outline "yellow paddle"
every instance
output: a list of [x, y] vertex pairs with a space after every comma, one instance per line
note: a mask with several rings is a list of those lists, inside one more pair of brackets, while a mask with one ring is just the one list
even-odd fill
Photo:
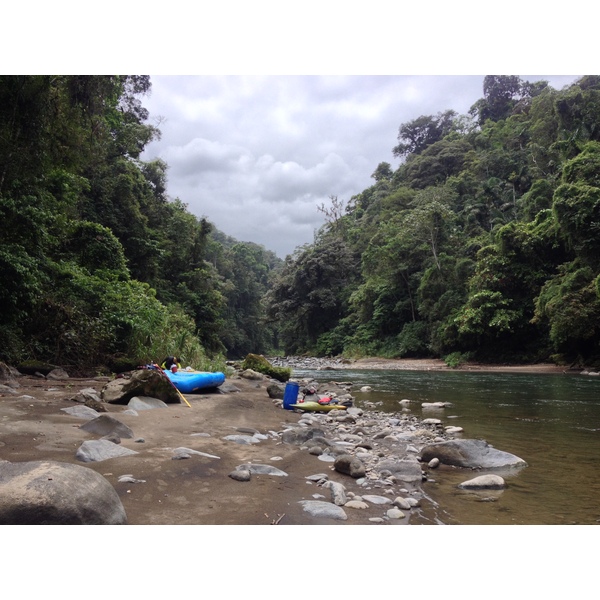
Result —
[[161, 372], [177, 392], [181, 399], [191, 408], [191, 406], [187, 400], [180, 391], [171, 380], [168, 376], [164, 370], [160, 369], [162, 371]]

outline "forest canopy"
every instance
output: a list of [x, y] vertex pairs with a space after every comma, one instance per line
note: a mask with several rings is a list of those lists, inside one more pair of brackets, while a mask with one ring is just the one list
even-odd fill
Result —
[[152, 85], [148, 76], [0, 76], [0, 300], [4, 317], [0, 325], [0, 360], [14, 364], [37, 360], [78, 370], [120, 370], [176, 353], [198, 369], [224, 365], [224, 359], [266, 353], [402, 357], [443, 357], [451, 365], [466, 359], [509, 362], [542, 361], [589, 364], [600, 357], [600, 76], [586, 76], [560, 91], [543, 82], [529, 83], [516, 76], [485, 76], [482, 94], [465, 116], [449, 110], [398, 124], [397, 143], [389, 152], [402, 161], [396, 170], [387, 161], [373, 166], [373, 184], [348, 200], [331, 195], [329, 204], [320, 207], [327, 220], [310, 244], [300, 247], [283, 262], [262, 246], [233, 239], [216, 230], [208, 218], [196, 218], [181, 199], [167, 197], [168, 165], [161, 160], [143, 161], [140, 157], [148, 143], [160, 136], [142, 102]]

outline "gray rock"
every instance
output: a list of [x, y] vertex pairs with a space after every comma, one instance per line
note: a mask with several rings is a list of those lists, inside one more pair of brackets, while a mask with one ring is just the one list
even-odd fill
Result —
[[357, 479], [366, 476], [366, 469], [364, 465], [360, 460], [353, 456], [348, 454], [344, 454], [337, 457], [334, 462], [334, 469], [338, 472], [348, 475], [353, 478]]
[[249, 463], [238, 466], [237, 469], [248, 470], [251, 474], [264, 475], [279, 476], [286, 477], [289, 475], [287, 473], [270, 465], [262, 464], [257, 464]]
[[61, 368], [56, 368], [52, 370], [46, 375], [46, 379], [61, 380], [68, 379], [69, 377], [68, 373], [63, 369]]
[[238, 444], [242, 444], [249, 445], [256, 444], [260, 442], [260, 440], [253, 436], [245, 435], [229, 435], [222, 438], [227, 441], [232, 441]]
[[126, 475], [119, 476], [118, 480], [119, 482], [132, 483], [144, 483], [147, 481], [134, 478], [132, 475], [128, 474]]
[[0, 385], [0, 393], [4, 394], [8, 394], [15, 395], [18, 393], [16, 389], [15, 390], [12, 386], [1, 384]]
[[459, 488], [468, 489], [503, 489], [506, 487], [505, 480], [500, 476], [493, 474], [485, 474], [464, 482], [458, 485]]
[[325, 462], [332, 463], [336, 460], [335, 457], [330, 454], [323, 453], [319, 455], [318, 456], [318, 460]]
[[232, 383], [226, 380], [222, 385], [218, 387], [220, 393], [234, 393], [239, 392], [241, 391], [239, 387], [238, 387]]
[[524, 467], [528, 464], [522, 459], [510, 453], [495, 449], [483, 440], [465, 439], [457, 439], [428, 445], [422, 448], [420, 457], [422, 461], [427, 462], [437, 457], [443, 464], [468, 468], [489, 468]]
[[389, 459], [383, 460], [379, 465], [379, 470], [386, 470], [390, 471], [395, 479], [401, 481], [408, 483], [415, 483], [423, 481], [423, 473], [420, 465], [416, 458], [409, 457], [399, 460]]
[[91, 388], [86, 388], [81, 390], [74, 396], [70, 400], [81, 403], [92, 402], [101, 402], [101, 397], [95, 389]]
[[88, 420], [93, 419], [100, 416], [100, 413], [95, 410], [83, 405], [79, 405], [62, 409], [60, 410], [74, 417]]
[[346, 488], [341, 483], [332, 481], [327, 481], [323, 487], [329, 488], [331, 493], [331, 499], [333, 503], [339, 506], [344, 506], [348, 500], [346, 493]]
[[227, 475], [231, 478], [237, 481], [245, 482], [251, 480], [251, 472], [247, 469], [238, 468]]
[[166, 375], [157, 370], [149, 369], [139, 369], [126, 374], [124, 374], [107, 383], [103, 388], [101, 392], [101, 397], [103, 401], [111, 404], [127, 404], [131, 398], [136, 396], [157, 398], [168, 404], [176, 403], [181, 404], [181, 397]]
[[403, 510], [410, 510], [412, 506], [410, 502], [406, 499], [402, 497], [396, 497], [393, 502], [393, 505]]
[[308, 480], [314, 482], [318, 482], [324, 480], [328, 480], [329, 478], [328, 474], [323, 473], [319, 473], [317, 474], [316, 474], [305, 477]]
[[369, 508], [369, 505], [365, 502], [361, 500], [360, 500], [352, 499], [354, 500], [349, 500], [344, 506], [344, 507], [363, 510]]
[[215, 455], [183, 447], [179, 447], [173, 450], [175, 455], [181, 454], [185, 454], [189, 456], [194, 455], [202, 456], [208, 458], [216, 459], [220, 459], [220, 457]]
[[49, 461], [34, 461], [21, 463], [0, 462], [0, 524], [19, 525], [101, 525], [126, 524], [127, 520], [126, 513], [117, 493], [108, 480], [92, 469], [72, 464]]
[[251, 369], [247, 369], [241, 372], [240, 371], [239, 376], [245, 379], [252, 380], [261, 380], [266, 379], [266, 376], [261, 373], [255, 371]]
[[347, 515], [343, 509], [343, 508], [334, 504], [327, 502], [315, 500], [302, 500], [298, 502], [303, 505], [303, 509], [313, 517], [340, 520], [347, 520]]
[[129, 439], [134, 437], [133, 432], [130, 428], [112, 416], [103, 414], [80, 426], [80, 428], [88, 432], [104, 436], [111, 434], [116, 434], [121, 438], [125, 438]]
[[284, 386], [277, 384], [270, 384], [267, 388], [267, 392], [270, 398], [275, 399], [283, 399], [285, 391]]
[[389, 498], [384, 496], [376, 495], [363, 495], [362, 498], [364, 502], [380, 505], [391, 504], [394, 502]]
[[454, 434], [461, 433], [464, 431], [462, 427], [456, 426], [449, 426], [445, 427], [446, 434]]
[[112, 458], [138, 454], [138, 452], [125, 448], [110, 441], [101, 439], [99, 440], [89, 440], [82, 443], [76, 453], [76, 459], [85, 462], [98, 462]]
[[325, 438], [325, 433], [322, 429], [310, 427], [308, 428], [302, 428], [301, 427], [286, 429], [282, 434], [282, 439], [283, 443], [301, 445], [314, 438]]
[[138, 411], [148, 410], [158, 408], [168, 408], [168, 404], [159, 399], [147, 396], [133, 396], [126, 405], [131, 409]]
[[391, 519], [401, 519], [406, 517], [406, 516], [402, 511], [395, 507], [388, 510], [387, 511], [387, 517]]

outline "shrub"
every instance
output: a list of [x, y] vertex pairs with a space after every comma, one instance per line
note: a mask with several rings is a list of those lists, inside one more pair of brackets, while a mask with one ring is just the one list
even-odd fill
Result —
[[269, 376], [281, 382], [285, 382], [289, 380], [292, 372], [290, 368], [278, 367], [274, 367], [263, 355], [248, 354], [242, 364], [242, 369], [251, 369]]

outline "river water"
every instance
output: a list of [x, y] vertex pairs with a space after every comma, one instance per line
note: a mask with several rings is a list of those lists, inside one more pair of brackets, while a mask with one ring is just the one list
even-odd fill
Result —
[[[432, 417], [441, 419], [444, 425], [461, 426], [464, 430], [462, 438], [484, 439], [495, 448], [515, 454], [527, 462], [528, 467], [501, 473], [508, 487], [502, 491], [470, 492], [458, 489], [458, 484], [481, 473], [443, 465], [430, 473], [430, 479], [422, 485], [428, 499], [419, 518], [410, 522], [473, 525], [509, 524], [532, 525], [575, 524], [590, 525], [600, 522], [600, 377], [572, 374], [523, 374], [450, 371], [358, 370], [329, 371], [302, 371], [294, 369], [294, 378], [311, 377], [320, 382], [339, 381], [352, 382], [356, 406], [364, 409], [398, 413], [401, 409], [400, 400], [409, 399], [411, 413], [420, 418]], [[453, 406], [432, 411], [421, 407], [422, 402], [450, 402]], [[359, 392], [360, 386], [372, 386], [372, 392]]]

